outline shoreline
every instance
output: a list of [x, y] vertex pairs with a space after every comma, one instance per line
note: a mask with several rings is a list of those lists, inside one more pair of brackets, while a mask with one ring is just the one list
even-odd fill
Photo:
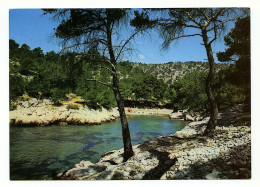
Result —
[[113, 121], [119, 118], [119, 114], [116, 108], [109, 110], [103, 108], [100, 110], [91, 110], [87, 108], [83, 107], [79, 108], [78, 110], [74, 109], [67, 109], [66, 106], [57, 107], [49, 106], [41, 106], [39, 107], [20, 108], [16, 110], [9, 111], [9, 124], [12, 126], [36, 126], [65, 125], [97, 125], [108, 122]]
[[[9, 122], [10, 126], [36, 126], [67, 125], [98, 125], [102, 123], [107, 123], [116, 120], [120, 118], [117, 108], [113, 108], [109, 110], [103, 108], [100, 110], [96, 110], [90, 109], [86, 107], [82, 107], [82, 106], [77, 109], [67, 109], [67, 105], [63, 105], [58, 107], [56, 107], [50, 104], [39, 104], [41, 105], [26, 107], [19, 107], [15, 110], [9, 111]], [[172, 109], [144, 109], [125, 107], [125, 112], [127, 116], [142, 115], [159, 115], [168, 116], [172, 113]]]
[[169, 116], [173, 111], [172, 109], [144, 109], [146, 108], [142, 109], [138, 108], [125, 107], [126, 116], [127, 115], [165, 115]]
[[107, 152], [103, 154], [97, 163], [92, 163], [88, 161], [82, 161], [78, 163], [71, 169], [57, 175], [57, 179], [66, 180], [138, 180], [144, 179], [146, 180], [171, 179], [206, 179], [210, 180], [221, 179], [251, 179], [251, 133], [250, 120], [246, 121], [250, 123], [240, 123], [241, 121], [234, 123], [232, 121], [237, 119], [237, 115], [243, 117], [247, 116], [234, 109], [227, 110], [219, 115], [219, 123], [211, 136], [203, 136], [209, 118], [196, 122], [192, 122], [187, 125], [181, 130], [173, 134], [166, 136], [160, 136], [140, 144], [133, 146], [134, 156], [127, 161], [123, 163], [123, 148]]

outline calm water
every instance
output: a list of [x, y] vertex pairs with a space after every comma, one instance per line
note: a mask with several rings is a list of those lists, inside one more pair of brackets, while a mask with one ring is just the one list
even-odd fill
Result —
[[[29, 180], [50, 179], [58, 173], [69, 169], [82, 160], [88, 160], [92, 162], [97, 162], [103, 153], [111, 150], [118, 149], [123, 147], [121, 131], [121, 125], [119, 119], [118, 121], [95, 126], [60, 126], [38, 127], [10, 127], [10, 180]], [[172, 120], [162, 116], [134, 116], [129, 118], [129, 126], [131, 134], [132, 144], [134, 145], [158, 136], [171, 134], [183, 128], [186, 123], [184, 121]]]

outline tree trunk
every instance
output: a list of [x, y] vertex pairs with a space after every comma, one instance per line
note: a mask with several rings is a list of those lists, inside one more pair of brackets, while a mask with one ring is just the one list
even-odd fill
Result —
[[107, 45], [109, 52], [111, 62], [113, 65], [112, 69], [113, 73], [113, 90], [118, 107], [118, 111], [119, 111], [122, 128], [122, 132], [124, 147], [124, 162], [128, 160], [134, 154], [132, 149], [130, 133], [126, 116], [123, 103], [119, 89], [119, 80], [117, 76], [116, 62], [113, 49], [112, 46], [112, 41], [110, 28], [110, 24], [108, 21], [107, 26]]
[[122, 132], [124, 147], [124, 161], [126, 161], [131, 157], [133, 156], [133, 152], [132, 148], [131, 139], [130, 133], [126, 116], [124, 108], [124, 105], [122, 101], [121, 95], [119, 91], [119, 82], [116, 74], [114, 75], [113, 76], [113, 89], [116, 100], [117, 103], [120, 116], [120, 118], [122, 126]]
[[210, 119], [208, 123], [207, 127], [205, 131], [205, 134], [209, 134], [213, 132], [215, 129], [217, 123], [218, 111], [218, 110], [214, 95], [212, 88], [212, 84], [214, 79], [215, 73], [216, 72], [215, 67], [214, 59], [212, 50], [211, 45], [208, 41], [207, 31], [204, 28], [202, 31], [202, 34], [204, 45], [206, 49], [209, 65], [209, 72], [206, 83], [206, 91], [209, 103], [210, 103]]

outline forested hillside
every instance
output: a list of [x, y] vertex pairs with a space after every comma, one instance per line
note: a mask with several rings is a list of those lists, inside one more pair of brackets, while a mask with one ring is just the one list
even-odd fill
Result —
[[[48, 98], [56, 105], [61, 104], [61, 101], [67, 99], [66, 94], [73, 93], [80, 97], [84, 100], [83, 104], [87, 105], [90, 108], [97, 109], [101, 107], [109, 108], [117, 106], [116, 105], [112, 90], [108, 87], [97, 83], [96, 79], [110, 85], [112, 78], [108, 69], [101, 65], [102, 57], [97, 51], [91, 50], [87, 54], [66, 52], [68, 53], [56, 53], [52, 51], [44, 54], [41, 48], [30, 49], [28, 45], [24, 44], [20, 46], [14, 40], [10, 40], [10, 108], [14, 110], [15, 104], [19, 97], [25, 94], [31, 97], [35, 97], [39, 99]], [[152, 64], [136, 63], [125, 61], [117, 64], [118, 72], [120, 80], [120, 90], [126, 106], [143, 107], [164, 107], [171, 108], [175, 110], [182, 109], [187, 109], [195, 111], [202, 111], [207, 112], [208, 107], [207, 98], [205, 90], [205, 81], [208, 69], [208, 63], [202, 62], [170, 62], [163, 64]], [[235, 79], [234, 77], [239, 76], [239, 72], [243, 71], [241, 67], [234, 64], [220, 63], [215, 65], [218, 73], [214, 83], [215, 92], [219, 107], [224, 107], [243, 102], [248, 102], [248, 88], [244, 82], [249, 80], [241, 79]], [[219, 53], [220, 59], [225, 62], [224, 57], [225, 53]], [[242, 76], [248, 76], [248, 73], [243, 73]]]

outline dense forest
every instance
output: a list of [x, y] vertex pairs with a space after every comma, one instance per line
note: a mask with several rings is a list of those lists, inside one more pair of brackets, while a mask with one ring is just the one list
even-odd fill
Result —
[[[102, 61], [102, 57], [97, 51], [91, 50], [86, 53], [77, 53], [73, 52], [59, 53], [52, 51], [45, 54], [40, 47], [32, 49], [26, 44], [20, 45], [13, 40], [9, 40], [10, 50], [9, 62], [10, 74], [10, 108], [14, 109], [16, 100], [21, 96], [25, 94], [39, 99], [48, 98], [52, 100], [54, 104], [59, 105], [62, 100], [66, 100], [66, 94], [73, 93], [85, 100], [84, 104], [90, 108], [97, 109], [101, 107], [109, 108], [117, 106], [116, 104], [112, 90], [104, 85], [91, 81], [86, 81], [86, 79], [96, 79], [105, 82], [111, 82], [112, 78], [107, 70], [101, 67], [99, 61]], [[120, 85], [120, 91], [126, 106], [145, 107], [164, 107], [171, 108], [175, 110], [184, 109], [207, 112], [208, 107], [207, 98], [205, 90], [205, 81], [209, 67], [207, 62], [170, 62], [163, 64], [151, 64], [135, 63], [127, 61], [117, 63], [119, 73]], [[216, 64], [217, 70], [217, 75], [214, 80], [214, 87], [216, 100], [219, 108], [223, 108], [238, 103], [246, 103], [248, 111], [250, 100], [250, 31], [249, 27], [243, 27], [243, 25], [249, 25], [249, 18], [245, 18], [238, 21], [235, 28], [225, 37], [225, 43], [229, 48], [224, 52], [219, 52], [217, 55], [220, 61], [232, 63], [222, 63]], [[108, 81], [107, 77], [111, 77]]]

